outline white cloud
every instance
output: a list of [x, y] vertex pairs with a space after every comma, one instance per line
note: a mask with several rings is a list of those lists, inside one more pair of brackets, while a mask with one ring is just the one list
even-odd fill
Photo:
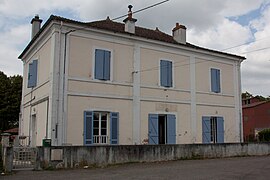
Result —
[[244, 27], [237, 23], [224, 18], [220, 23], [215, 26], [208, 29], [209, 30], [199, 32], [193, 29], [191, 29], [188, 33], [188, 37], [187, 37], [189, 41], [199, 45], [221, 50], [226, 48], [231, 47], [237, 44], [246, 42], [253, 37], [248, 27]]
[[[257, 42], [229, 50], [235, 54], [269, 46], [270, 42], [266, 37], [270, 35], [270, 12], [268, 4], [270, 0], [237, 0], [233, 1], [229, 0], [218, 0], [214, 1], [210, 0], [171, 0], [161, 5], [133, 15], [138, 19], [137, 25], [150, 28], [158, 27], [169, 35], [176, 22], [186, 25], [187, 29], [188, 41], [204, 47], [216, 49], [222, 49], [247, 42], [254, 38]], [[10, 75], [22, 73], [22, 64], [17, 57], [29, 41], [31, 28], [30, 23], [31, 19], [35, 14], [39, 14], [42, 19], [46, 20], [50, 14], [54, 14], [85, 21], [93, 21], [101, 19], [105, 19], [108, 15], [113, 18], [127, 13], [127, 7], [130, 3], [134, 6], [133, 10], [135, 11], [158, 2], [157, 0], [140, 1], [136, 0], [113, 0], [109, 1], [105, 0], [91, 0], [87, 1], [83, 0], [48, 0], [44, 1], [28, 0], [21, 1], [15, 0], [0, 0], [0, 66], [0, 70]], [[270, 61], [266, 60], [270, 57], [269, 50], [265, 50], [246, 54], [247, 60], [243, 63], [242, 68], [243, 72], [242, 77], [243, 89], [248, 90], [252, 93], [266, 95], [270, 94], [266, 83], [260, 82], [269, 82], [270, 75], [268, 72]], [[238, 16], [246, 14], [261, 7], [262, 13], [262, 17], [252, 21], [248, 26], [243, 26], [226, 18], [232, 16]], [[251, 28], [257, 31], [253, 38]]]

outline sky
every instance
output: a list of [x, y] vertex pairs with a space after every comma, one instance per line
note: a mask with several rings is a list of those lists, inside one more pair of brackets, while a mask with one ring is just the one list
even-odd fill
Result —
[[[136, 25], [152, 29], [158, 28], [165, 33], [170, 34], [177, 21], [187, 27], [187, 42], [207, 48], [228, 52], [246, 57], [246, 59], [241, 65], [242, 89], [243, 93], [247, 91], [254, 95], [270, 96], [270, 0], [169, 0], [169, 1], [157, 6], [133, 15], [137, 20]], [[18, 56], [30, 41], [31, 31], [31, 20], [37, 13], [43, 21], [43, 25], [49, 17], [52, 14], [84, 22], [88, 22], [105, 19], [108, 15], [111, 19], [126, 14], [128, 9], [129, 4], [133, 4], [133, 11], [135, 11], [162, 1], [162, 0], [79, 0], [46, 0], [42, 1], [30, 0], [0, 0], [0, 70], [9, 76], [20, 74], [22, 76], [22, 63], [18, 58]], [[121, 22], [123, 19], [117, 20]]]

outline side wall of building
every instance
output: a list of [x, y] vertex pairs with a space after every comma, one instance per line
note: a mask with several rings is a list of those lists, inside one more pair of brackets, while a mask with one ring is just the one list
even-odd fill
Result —
[[[22, 117], [20, 121], [20, 128], [19, 132], [20, 136], [25, 136], [29, 138], [27, 141], [32, 145], [42, 145], [42, 139], [46, 138], [46, 130], [48, 119], [48, 103], [50, 88], [50, 71], [52, 44], [51, 38], [47, 37], [43, 42], [36, 44], [36, 48], [33, 48], [29, 53], [23, 60], [23, 83], [22, 106]], [[33, 60], [37, 60], [37, 82], [35, 87], [29, 88], [28, 89], [29, 64], [33, 62]]]

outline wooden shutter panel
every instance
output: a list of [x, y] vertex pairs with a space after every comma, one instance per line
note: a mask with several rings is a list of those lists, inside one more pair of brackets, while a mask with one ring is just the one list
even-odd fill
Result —
[[103, 79], [106, 80], [110, 80], [110, 62], [111, 52], [109, 51], [104, 51], [104, 56], [103, 71]]
[[95, 52], [95, 79], [99, 79], [101, 80], [105, 79], [103, 77], [104, 71], [103, 73], [104, 67], [103, 68], [104, 60], [104, 50], [96, 49]]
[[217, 143], [224, 143], [224, 121], [223, 117], [217, 117]]
[[93, 112], [91, 111], [85, 111], [84, 114], [84, 145], [91, 145], [93, 142]]
[[33, 60], [32, 64], [33, 62], [32, 73], [32, 83], [34, 84], [32, 84], [34, 88], [37, 84], [37, 79], [38, 65], [38, 61], [37, 60]]
[[176, 144], [176, 119], [175, 115], [173, 115], [169, 114], [168, 116], [167, 114], [167, 144]]
[[167, 62], [167, 74], [168, 72], [167, 77], [167, 87], [172, 87], [172, 85], [173, 81], [171, 80], [173, 80], [172, 77], [172, 62], [168, 61]]
[[220, 70], [218, 69], [211, 68], [211, 90], [212, 92], [219, 93], [221, 91], [220, 84]]
[[217, 88], [216, 86], [217, 92], [217, 93], [221, 92], [221, 90], [220, 83], [221, 83], [220, 80], [221, 82], [220, 75], [220, 70], [218, 69], [216, 69], [216, 84]]
[[213, 92], [217, 92], [217, 83], [216, 85], [217, 80], [216, 77], [217, 79], [216, 74], [216, 69], [211, 68], [211, 91]]
[[113, 144], [118, 144], [118, 140], [119, 124], [119, 113], [117, 112], [111, 112], [110, 115], [110, 143]]
[[161, 60], [160, 63], [160, 85], [166, 87], [167, 87], [168, 82], [166, 81], [168, 81], [167, 74], [168, 74], [167, 70], [168, 70], [167, 66], [167, 62], [165, 60]]
[[203, 143], [210, 143], [211, 141], [211, 130], [210, 121], [210, 117], [202, 117], [202, 139]]
[[149, 114], [148, 121], [148, 134], [149, 144], [159, 144], [158, 128], [158, 114]]
[[33, 67], [33, 64], [31, 63], [29, 63], [28, 70], [28, 81], [27, 88], [29, 88], [33, 87], [33, 81], [32, 83], [33, 79], [32, 81], [33, 71], [32, 73], [33, 69], [32, 71]]

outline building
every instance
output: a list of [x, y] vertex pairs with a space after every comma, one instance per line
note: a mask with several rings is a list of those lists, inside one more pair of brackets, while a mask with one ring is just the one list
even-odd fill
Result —
[[80, 22], [52, 15], [40, 29], [42, 20], [37, 16], [32, 21], [32, 39], [19, 57], [23, 61], [24, 71], [23, 95], [22, 102], [22, 117], [20, 121], [20, 135], [30, 137], [29, 144], [33, 146], [41, 145], [43, 139], [51, 139], [54, 146], [68, 145], [119, 144], [171, 144], [239, 142], [242, 138], [241, 123], [241, 100], [240, 65], [244, 57], [207, 49], [186, 42], [186, 27], [177, 23], [173, 30], [173, 35], [168, 35], [157, 28], [153, 30], [135, 26], [137, 20], [132, 17], [131, 7], [129, 7], [129, 14], [123, 23], [115, 22], [109, 19], [92, 22]]
[[242, 102], [243, 106], [242, 105], [243, 116], [243, 120], [244, 140], [245, 142], [257, 140], [258, 136], [258, 134], [261, 130], [268, 129], [270, 128], [270, 101], [268, 100], [264, 100], [258, 97], [255, 97], [251, 96], [249, 97], [243, 98]]

